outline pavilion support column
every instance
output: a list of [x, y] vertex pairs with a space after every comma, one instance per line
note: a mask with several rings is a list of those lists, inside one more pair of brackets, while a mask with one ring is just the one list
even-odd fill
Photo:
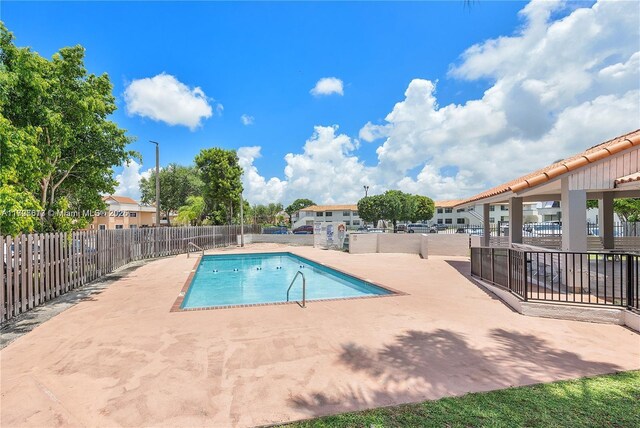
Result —
[[562, 250], [576, 252], [587, 252], [587, 236], [586, 205], [587, 199], [585, 190], [570, 190], [569, 185], [569, 179], [566, 177], [561, 179], [561, 202], [562, 224]]
[[513, 197], [509, 199], [509, 244], [521, 244], [523, 235], [523, 199], [520, 197]]
[[490, 234], [491, 230], [490, 215], [490, 204], [486, 203], [482, 204], [483, 210], [483, 234], [481, 246], [485, 247], [490, 247]]
[[614, 227], [613, 192], [604, 192], [602, 197], [599, 201], [599, 212], [598, 216], [599, 224], [599, 232], [603, 245], [603, 249], [614, 249], [615, 246], [614, 241]]

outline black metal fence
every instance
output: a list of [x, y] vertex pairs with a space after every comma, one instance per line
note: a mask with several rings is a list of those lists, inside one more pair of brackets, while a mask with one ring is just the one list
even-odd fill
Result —
[[[523, 226], [523, 237], [537, 237], [558, 236], [562, 236], [562, 224], [559, 220], [554, 222], [525, 223]], [[422, 233], [435, 233], [446, 234], [463, 233], [480, 236], [484, 236], [484, 229], [482, 225], [478, 225], [462, 224], [458, 225], [448, 224], [439, 224], [431, 226], [425, 225], [424, 230], [421, 230]], [[640, 222], [618, 222], [613, 224], [613, 233], [614, 237], [636, 237], [640, 236]], [[508, 222], [501, 222], [497, 224], [491, 224], [490, 229], [490, 236], [509, 236], [509, 227]], [[587, 235], [592, 236], [600, 236], [599, 224], [588, 223], [586, 230]]]
[[587, 304], [624, 307], [631, 309], [640, 310], [640, 283], [639, 279], [640, 261], [640, 254], [624, 253], [612, 253], [529, 251], [507, 248], [472, 247], [471, 252], [471, 274], [505, 289], [525, 301], [560, 302], [579, 304]]

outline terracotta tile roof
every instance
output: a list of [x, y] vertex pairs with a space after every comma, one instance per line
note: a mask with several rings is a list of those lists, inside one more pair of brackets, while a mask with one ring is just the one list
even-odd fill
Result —
[[456, 199], [458, 200], [451, 200], [435, 201], [435, 207], [442, 208], [451, 208], [464, 202], [464, 200], [460, 199]]
[[615, 182], [616, 185], [628, 183], [638, 181], [640, 181], [640, 172], [638, 172], [616, 179]]
[[558, 177], [566, 173], [577, 169], [586, 165], [600, 160], [635, 146], [640, 146], [640, 129], [615, 138], [590, 148], [581, 153], [575, 155], [540, 169], [511, 181], [500, 185], [467, 199], [459, 203], [469, 203], [511, 191], [518, 192], [528, 188], [535, 187]]
[[323, 211], [357, 211], [357, 205], [351, 204], [346, 205], [315, 205], [304, 208], [299, 211], [302, 211], [320, 212]]
[[138, 202], [133, 199], [129, 197], [113, 195], [106, 195], [108, 196], [103, 196], [103, 200], [112, 199], [119, 203], [124, 204], [138, 204]]

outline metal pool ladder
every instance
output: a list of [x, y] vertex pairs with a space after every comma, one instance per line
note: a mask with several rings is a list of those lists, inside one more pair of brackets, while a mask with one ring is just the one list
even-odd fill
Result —
[[298, 275], [302, 275], [302, 303], [301, 307], [304, 308], [306, 307], [306, 279], [304, 275], [301, 271], [298, 271], [291, 282], [289, 287], [287, 291], [287, 303], [289, 300], [289, 294], [291, 289], [294, 284], [296, 279], [297, 279]]
[[204, 250], [200, 247], [194, 243], [190, 241], [187, 245], [187, 257], [188, 259], [190, 254], [189, 247], [193, 247], [202, 252], [202, 256], [204, 256]]

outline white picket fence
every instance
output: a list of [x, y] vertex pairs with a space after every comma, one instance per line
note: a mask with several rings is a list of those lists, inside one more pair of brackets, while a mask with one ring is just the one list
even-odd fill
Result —
[[[205, 249], [235, 245], [241, 227], [235, 225], [225, 226], [178, 227], [88, 231], [80, 231], [68, 233], [23, 234], [16, 237], [0, 237], [0, 258], [3, 262], [3, 268], [0, 273], [0, 322], [4, 322], [18, 315], [26, 312], [48, 301], [97, 279], [133, 261], [185, 253], [189, 241]], [[247, 225], [244, 233], [260, 233], [260, 226]]]

